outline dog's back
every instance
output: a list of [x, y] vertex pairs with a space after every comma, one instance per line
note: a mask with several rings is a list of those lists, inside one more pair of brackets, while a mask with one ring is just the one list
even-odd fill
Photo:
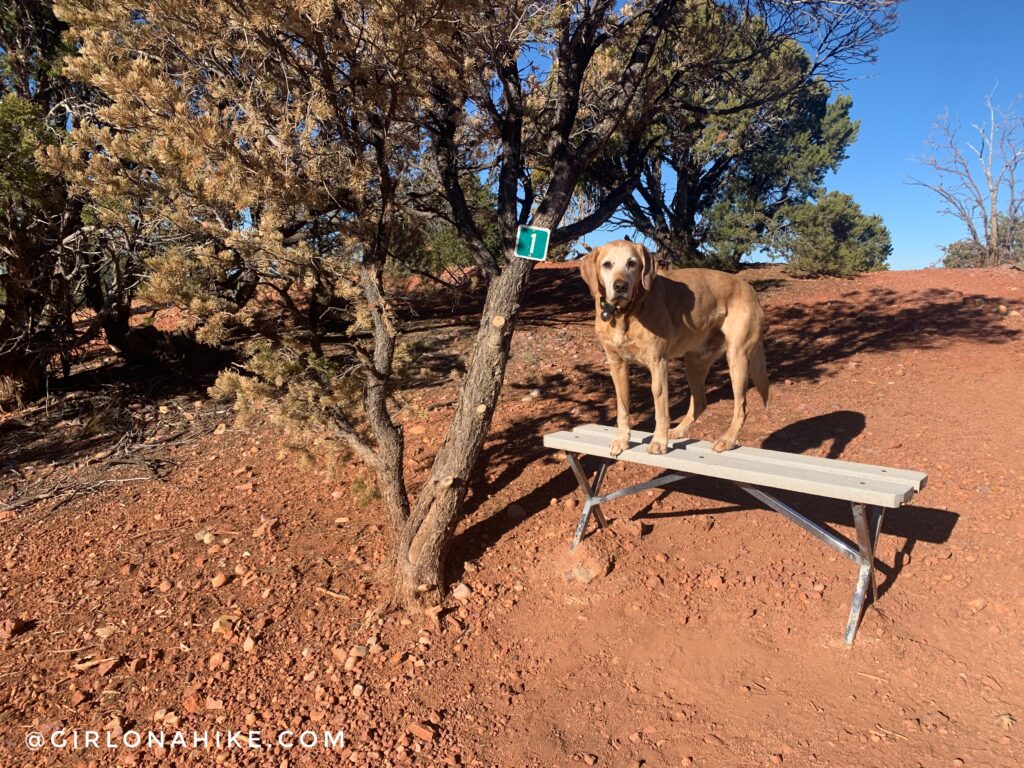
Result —
[[[770, 389], [763, 340], [766, 324], [765, 316], [755, 290], [739, 276], [721, 271], [701, 268], [680, 268], [659, 272], [652, 288], [652, 294], [660, 294], [656, 300], [668, 317], [663, 318], [671, 325], [682, 324], [689, 333], [703, 336], [705, 345], [721, 332], [725, 347], [734, 342], [742, 348], [738, 351], [749, 359], [749, 375], [767, 407], [770, 400]], [[688, 334], [668, 333], [668, 337], [686, 338]]]

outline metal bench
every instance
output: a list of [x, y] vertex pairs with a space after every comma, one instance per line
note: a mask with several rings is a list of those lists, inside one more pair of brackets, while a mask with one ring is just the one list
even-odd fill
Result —
[[[583, 511], [570, 548], [574, 548], [580, 543], [592, 514], [601, 528], [608, 525], [599, 506], [604, 503], [693, 476], [711, 477], [732, 482], [770, 508], [782, 514], [860, 566], [844, 638], [846, 645], [852, 645], [863, 613], [869, 583], [873, 601], [877, 600], [874, 566], [874, 550], [886, 509], [895, 509], [909, 502], [925, 485], [928, 476], [924, 473], [754, 448], [740, 447], [724, 453], [714, 453], [709, 442], [686, 439], [670, 441], [666, 454], [657, 455], [646, 453], [652, 433], [631, 431], [630, 447], [612, 459], [608, 450], [616, 431], [614, 427], [590, 424], [544, 435], [544, 446], [565, 452], [584, 496]], [[851, 502], [857, 544], [807, 518], [764, 489], [784, 490]], [[601, 495], [601, 487], [611, 461], [625, 461], [665, 470], [664, 474], [642, 483]], [[602, 459], [592, 484], [579, 461], [584, 454]]]

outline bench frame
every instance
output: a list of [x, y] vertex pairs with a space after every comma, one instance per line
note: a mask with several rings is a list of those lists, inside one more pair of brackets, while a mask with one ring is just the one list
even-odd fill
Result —
[[[782, 514], [821, 541], [854, 562], [859, 568], [844, 637], [845, 645], [852, 646], [865, 608], [869, 583], [873, 604], [878, 599], [875, 575], [875, 546], [880, 533], [885, 511], [884, 507], [851, 502], [854, 524], [857, 540], [856, 544], [811, 520], [762, 488], [741, 482], [729, 481], [772, 509]], [[565, 455], [578, 482], [584, 498], [582, 513], [569, 550], [575, 550], [583, 538], [591, 516], [595, 518], [600, 528], [609, 525], [600, 508], [604, 503], [683, 480], [694, 475], [673, 471], [666, 472], [651, 480], [604, 494], [600, 492], [608, 467], [616, 460], [596, 457], [600, 463], [592, 484], [581, 463], [582, 455], [566, 451]]]

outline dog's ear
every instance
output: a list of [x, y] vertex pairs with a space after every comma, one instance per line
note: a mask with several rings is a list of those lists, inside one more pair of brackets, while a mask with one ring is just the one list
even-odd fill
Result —
[[580, 269], [581, 275], [591, 292], [595, 297], [600, 295], [600, 288], [598, 280], [597, 263], [600, 256], [601, 247], [598, 247], [583, 256], [580, 260]]
[[658, 268], [656, 255], [651, 253], [642, 243], [639, 247], [642, 255], [642, 263], [643, 267], [641, 280], [644, 290], [649, 291], [651, 287]]

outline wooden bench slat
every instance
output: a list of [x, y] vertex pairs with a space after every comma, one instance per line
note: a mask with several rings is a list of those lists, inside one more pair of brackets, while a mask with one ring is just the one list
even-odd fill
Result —
[[[895, 509], [910, 499], [916, 490], [912, 483], [893, 482], [867, 478], [863, 479], [804, 467], [793, 467], [782, 464], [760, 463], [739, 455], [734, 451], [719, 454], [711, 451], [678, 447], [660, 455], [647, 454], [646, 444], [631, 447], [617, 456], [617, 460], [752, 485], [785, 490]], [[592, 433], [563, 431], [544, 435], [544, 446], [551, 448], [609, 458], [610, 437]]]
[[[927, 474], [915, 471], [892, 468], [813, 456], [809, 456], [765, 449], [741, 447], [732, 450], [728, 454], [754, 461], [781, 465], [849, 476], [859, 479], [875, 479], [889, 482], [910, 483], [917, 492], [926, 486]], [[709, 442], [685, 438], [678, 440], [669, 440], [669, 447], [674, 449], [710, 453], [712, 448]], [[603, 436], [615, 436], [616, 427], [596, 424], [588, 424], [575, 427], [573, 432]], [[650, 439], [651, 433], [633, 430], [631, 434], [631, 442], [639, 443]]]

